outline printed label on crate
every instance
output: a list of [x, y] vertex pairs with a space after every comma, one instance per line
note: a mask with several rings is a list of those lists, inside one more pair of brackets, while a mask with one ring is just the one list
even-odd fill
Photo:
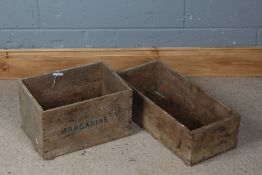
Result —
[[61, 131], [61, 135], [71, 135], [77, 133], [78, 133], [82, 130], [98, 126], [108, 122], [108, 117], [106, 116], [103, 117], [91, 120], [77, 124], [64, 128]]

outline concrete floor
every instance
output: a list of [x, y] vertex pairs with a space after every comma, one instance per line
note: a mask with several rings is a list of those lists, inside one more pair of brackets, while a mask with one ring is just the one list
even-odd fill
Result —
[[168, 175], [175, 174], [191, 174], [210, 175], [216, 174], [220, 175], [231, 174], [229, 175], [237, 174], [262, 175], [262, 78], [192, 78], [193, 81], [201, 86], [211, 95], [215, 97], [230, 107], [239, 112], [242, 116], [238, 148], [215, 157], [192, 167], [187, 167], [180, 159], [159, 143], [143, 130], [138, 130], [134, 135], [108, 143], [86, 149], [62, 156], [50, 161], [44, 161], [34, 150], [29, 140], [20, 127], [20, 119], [17, 86], [17, 81], [0, 81], [0, 175], [8, 174], [27, 175], [31, 174], [40, 175], [49, 174], [60, 175], [103, 174], [121, 175], [125, 174], [132, 175], [143, 175], [164, 174]]

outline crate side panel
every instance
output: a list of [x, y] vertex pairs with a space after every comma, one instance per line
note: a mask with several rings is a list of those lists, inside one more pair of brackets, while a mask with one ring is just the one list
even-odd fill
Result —
[[158, 106], [163, 110], [182, 124], [186, 126], [188, 129], [193, 130], [202, 127], [203, 125], [200, 121], [193, 117], [192, 116], [188, 111], [188, 110], [172, 99], [167, 98], [157, 91], [147, 91], [142, 94], [145, 95], [147, 97]]
[[102, 95], [101, 90], [101, 88], [102, 84], [100, 80], [95, 82], [89, 83], [85, 85], [79, 86], [74, 85], [63, 88], [59, 90], [54, 90], [42, 95], [37, 98], [44, 110], [50, 109], [67, 105], [74, 103], [79, 102], [93, 98], [98, 97]]
[[151, 135], [162, 143], [173, 152], [180, 157], [187, 163], [190, 161], [191, 156], [192, 142], [192, 138], [186, 128], [185, 128], [160, 108], [149, 100], [145, 98], [142, 94], [135, 90], [134, 89], [133, 108], [133, 120], [138, 124], [147, 130]]
[[157, 71], [157, 62], [150, 62], [152, 63], [147, 63], [140, 66], [137, 66], [135, 67], [119, 73], [122, 78], [132, 86], [139, 90], [143, 92], [146, 91], [153, 91], [156, 89]]
[[232, 114], [232, 116], [220, 122], [214, 123], [216, 124], [209, 126], [211, 127], [203, 128], [199, 129], [194, 135], [194, 142], [193, 146], [191, 164], [194, 164], [214, 156], [220, 153], [222, 153], [237, 146], [238, 134], [239, 130], [240, 118], [239, 116], [233, 116]]
[[217, 121], [229, 116], [231, 112], [230, 110], [226, 108], [208, 95], [200, 88], [184, 78], [166, 65], [162, 63], [159, 63], [158, 84], [157, 88], [160, 93], [167, 98], [177, 103], [182, 107], [186, 109], [191, 116], [199, 121], [204, 125], [206, 125]]
[[53, 73], [50, 73], [30, 78], [23, 80], [25, 84], [30, 91], [37, 100], [37, 97], [54, 91], [58, 91], [62, 89], [64, 89], [71, 86], [84, 86], [90, 83], [96, 82], [101, 80], [101, 63], [93, 63], [95, 64], [91, 64], [83, 66], [73, 68], [59, 71], [64, 74], [63, 75], [56, 78], [55, 81], [55, 86], [54, 83], [54, 78]]
[[130, 89], [128, 87], [122, 79], [106, 65], [103, 65], [102, 68], [102, 90], [101, 90], [103, 95], [104, 95], [121, 91]]
[[132, 113], [131, 109], [132, 103], [132, 91], [125, 91], [117, 94], [110, 95], [80, 103], [72, 105], [59, 109], [44, 112], [44, 121], [43, 125], [44, 129], [44, 146], [45, 144], [44, 153], [44, 159], [50, 159], [63, 154], [109, 141], [128, 135], [131, 124], [131, 117]]
[[43, 140], [42, 123], [42, 114], [41, 110], [37, 107], [37, 105], [33, 99], [33, 97], [22, 83], [20, 80], [19, 85], [19, 94], [20, 108], [21, 116], [22, 128], [29, 138], [38, 152], [42, 155]]

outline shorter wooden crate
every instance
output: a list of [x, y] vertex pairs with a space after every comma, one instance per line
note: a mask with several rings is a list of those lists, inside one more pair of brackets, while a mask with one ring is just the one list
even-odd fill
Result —
[[131, 127], [132, 107], [132, 90], [126, 85], [122, 79], [107, 66], [101, 62], [91, 64], [64, 70], [60, 71], [64, 75], [56, 77], [55, 81], [52, 73], [46, 74], [40, 76], [24, 79], [20, 81], [20, 104], [22, 120], [22, 127], [32, 142], [36, 149], [44, 159], [52, 159], [57, 156], [105, 142], [120, 138], [128, 135]]
[[133, 100], [133, 120], [148, 131], [154, 137], [161, 142], [178, 156], [183, 159], [186, 164], [192, 165], [235, 147], [236, 147], [240, 120], [240, 116], [217, 101], [212, 98], [197, 86], [192, 83], [161, 62], [156, 61], [155, 61], [128, 69], [119, 73], [122, 78], [127, 81], [134, 91]]

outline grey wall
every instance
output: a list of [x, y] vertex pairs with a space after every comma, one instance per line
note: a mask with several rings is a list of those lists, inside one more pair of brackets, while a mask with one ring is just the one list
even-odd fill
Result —
[[189, 46], [217, 47], [230, 46], [251, 46], [262, 45], [262, 0], [153, 0], [0, 0], [0, 48], [18, 48], [85, 47], [166, 47]]

